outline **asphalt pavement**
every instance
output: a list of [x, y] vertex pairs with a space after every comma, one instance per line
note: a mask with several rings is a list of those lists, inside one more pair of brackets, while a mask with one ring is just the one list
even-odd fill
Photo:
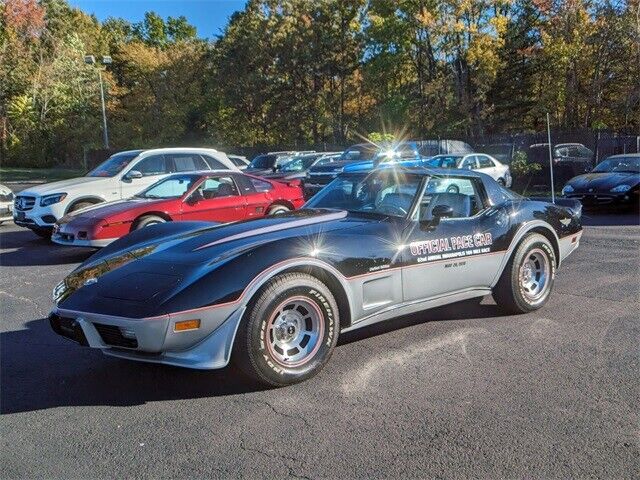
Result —
[[194, 371], [113, 359], [55, 336], [47, 324], [52, 288], [91, 252], [53, 245], [14, 225], [0, 226], [0, 270], [1, 478], [122, 478], [126, 477], [299, 478], [506, 478], [566, 478], [570, 477], [635, 478], [640, 477], [640, 228], [637, 215], [586, 214], [587, 225], [579, 248], [560, 269], [549, 304], [539, 312], [518, 316], [501, 316], [490, 298], [457, 304], [401, 318], [343, 336], [327, 368], [308, 382], [282, 389], [263, 389], [239, 380], [235, 371]]

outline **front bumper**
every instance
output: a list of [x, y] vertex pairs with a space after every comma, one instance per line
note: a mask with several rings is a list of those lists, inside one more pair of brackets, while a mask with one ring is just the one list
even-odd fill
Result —
[[628, 191], [624, 193], [596, 192], [576, 192], [564, 195], [567, 198], [578, 200], [582, 203], [584, 207], [614, 205], [630, 205], [638, 201], [639, 196], [637, 192]]
[[13, 203], [11, 202], [2, 202], [4, 203], [0, 203], [0, 222], [2, 222], [9, 221], [13, 219]]
[[66, 204], [62, 202], [45, 207], [39, 207], [40, 198], [34, 197], [34, 206], [27, 209], [23, 209], [17, 208], [14, 204], [13, 215], [14, 223], [20, 226], [37, 230], [45, 230], [52, 229], [56, 221], [63, 216]]
[[[195, 369], [217, 369], [225, 367], [229, 361], [236, 331], [245, 309], [236, 305], [229, 305], [195, 312], [187, 312], [150, 318], [136, 319], [73, 311], [55, 308], [49, 316], [51, 326], [55, 333], [85, 346], [101, 349], [104, 354], [130, 360], [171, 365]], [[177, 321], [196, 318], [202, 320], [200, 329], [178, 332], [174, 332], [174, 326]]]
[[55, 243], [62, 245], [79, 247], [102, 248], [117, 240], [117, 238], [95, 239], [88, 238], [88, 233], [91, 229], [90, 228], [80, 229], [75, 229], [67, 228], [66, 225], [60, 226], [56, 224], [53, 228], [52, 236], [51, 240]]

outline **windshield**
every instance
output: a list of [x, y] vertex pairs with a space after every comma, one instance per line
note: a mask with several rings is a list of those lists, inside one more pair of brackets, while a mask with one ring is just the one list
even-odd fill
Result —
[[297, 172], [302, 171], [310, 167], [318, 157], [318, 155], [313, 155], [309, 156], [303, 156], [295, 157], [291, 160], [283, 165], [280, 169], [281, 172]]
[[382, 148], [375, 156], [375, 160], [379, 160], [382, 163], [390, 163], [395, 161], [420, 158], [413, 144], [401, 144], [394, 147]]
[[360, 145], [355, 145], [345, 150], [342, 154], [340, 158], [343, 161], [364, 161], [371, 160], [377, 155], [378, 149], [375, 145], [371, 144], [364, 144]]
[[164, 199], [177, 198], [182, 197], [194, 184], [200, 177], [199, 175], [180, 175], [166, 178], [157, 182], [135, 196], [139, 198]]
[[317, 194], [306, 204], [304, 208], [326, 208], [346, 210], [352, 212], [370, 213], [388, 216], [406, 217], [419, 190], [420, 176], [407, 176], [400, 173], [384, 172], [379, 174], [366, 176], [360, 175], [338, 177]]
[[126, 152], [113, 155], [106, 160], [97, 167], [85, 175], [89, 177], [113, 177], [123, 170], [128, 165], [142, 152], [137, 151], [135, 152]]
[[441, 156], [439, 155], [428, 160], [426, 163], [427, 166], [437, 168], [457, 168], [457, 162], [463, 157], [459, 156], [443, 155]]
[[263, 154], [259, 155], [252, 160], [249, 166], [249, 169], [268, 169], [272, 168], [275, 164], [278, 155], [270, 154]]
[[593, 172], [623, 172], [640, 173], [640, 157], [620, 157], [616, 158], [610, 158], [603, 161], [594, 168]]

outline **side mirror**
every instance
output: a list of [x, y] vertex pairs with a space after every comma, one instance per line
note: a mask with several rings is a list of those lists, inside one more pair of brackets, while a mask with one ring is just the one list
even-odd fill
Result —
[[142, 178], [143, 176], [141, 172], [136, 170], [132, 170], [128, 172], [124, 177], [125, 180], [130, 180]]
[[189, 197], [187, 201], [188, 204], [193, 205], [194, 205], [203, 200], [204, 200], [204, 197], [200, 189], [196, 189]]

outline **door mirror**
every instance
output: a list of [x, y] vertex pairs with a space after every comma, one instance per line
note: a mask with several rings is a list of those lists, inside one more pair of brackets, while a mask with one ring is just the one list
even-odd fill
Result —
[[138, 179], [143, 177], [142, 173], [139, 171], [135, 170], [130, 170], [122, 179], [130, 181], [134, 179]]
[[203, 200], [204, 200], [204, 197], [201, 190], [200, 189], [196, 189], [189, 197], [187, 201], [188, 204], [193, 205], [194, 205]]

